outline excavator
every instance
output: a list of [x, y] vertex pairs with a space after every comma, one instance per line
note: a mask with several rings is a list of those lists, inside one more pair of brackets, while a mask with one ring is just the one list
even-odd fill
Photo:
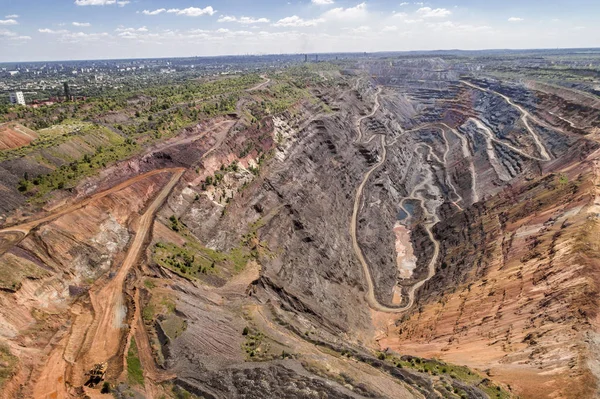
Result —
[[86, 376], [89, 376], [88, 380], [85, 385], [91, 387], [98, 385], [105, 377], [109, 363], [105, 362], [103, 363], [99, 363], [94, 365], [86, 374]]

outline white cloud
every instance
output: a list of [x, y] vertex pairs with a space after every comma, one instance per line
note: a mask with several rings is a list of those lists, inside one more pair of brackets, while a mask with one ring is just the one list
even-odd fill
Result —
[[394, 32], [398, 30], [398, 27], [396, 26], [386, 26], [381, 30], [384, 32]]
[[403, 3], [400, 3], [401, 8], [402, 6], [406, 6], [410, 4], [411, 3], [405, 2], [401, 2]]
[[353, 7], [347, 8], [343, 8], [341, 7], [332, 9], [326, 12], [322, 16], [322, 18], [330, 20], [334, 19], [339, 20], [351, 20], [361, 18], [366, 16], [367, 6], [364, 2]]
[[275, 27], [305, 27], [314, 26], [324, 21], [323, 19], [319, 19], [305, 20], [295, 15], [294, 16], [288, 17], [281, 19], [272, 25]]
[[0, 37], [5, 41], [9, 41], [14, 42], [31, 40], [31, 36], [21, 36], [12, 31], [0, 29]]
[[509, 19], [508, 17], [508, 22], [520, 22], [524, 20], [523, 18], [517, 17], [510, 17]]
[[233, 16], [223, 16], [219, 18], [217, 22], [223, 23], [226, 22], [237, 22], [237, 18]]
[[62, 34], [69, 33], [69, 31], [65, 30], [54, 30], [46, 28], [42, 28], [44, 29], [38, 29], [38, 32], [42, 33], [51, 34]]
[[427, 7], [422, 7], [417, 10], [417, 14], [418, 14], [424, 18], [437, 18], [446, 17], [450, 15], [451, 11], [447, 9], [441, 8], [431, 9], [433, 8]]
[[120, 7], [124, 7], [125, 5], [130, 4], [130, 1], [128, 0], [120, 0], [122, 1], [117, 1], [117, 5]]
[[14, 19], [19, 18], [19, 15], [15, 14], [11, 14], [13, 15], [6, 15], [5, 18], [10, 19]]
[[208, 15], [213, 16], [216, 12], [212, 6], [208, 6], [204, 8], [191, 7], [184, 9], [171, 9], [167, 10], [167, 13], [174, 13], [177, 15], [183, 15], [193, 17]]
[[218, 19], [218, 22], [235, 22], [247, 25], [249, 24], [264, 23], [269, 23], [270, 21], [269, 19], [265, 18], [259, 18], [247, 17], [241, 16], [243, 17], [238, 18], [234, 16], [223, 16]]
[[78, 27], [90, 27], [91, 25], [92, 24], [85, 22], [87, 23], [76, 22], [72, 22], [72, 25]]
[[38, 32], [46, 34], [50, 34], [56, 37], [59, 42], [63, 42], [74, 43], [84, 42], [97, 41], [101, 39], [113, 39], [115, 38], [106, 32], [98, 33], [73, 32], [68, 30], [54, 30], [45, 28], [43, 29], [38, 29]]
[[148, 30], [145, 26], [135, 29], [137, 28], [126, 28], [122, 26], [119, 27], [114, 30], [117, 32], [148, 32]]
[[313, 4], [320, 5], [329, 5], [334, 4], [334, 1], [332, 0], [311, 0]]
[[440, 30], [451, 31], [457, 33], [469, 33], [482, 31], [486, 31], [492, 29], [488, 26], [482, 25], [478, 25], [462, 24], [449, 21], [437, 23], [428, 23], [426, 26], [429, 28], [436, 30]]
[[79, 6], [100, 6], [116, 4], [116, 0], [75, 0], [75, 4]]
[[372, 29], [368, 26], [360, 26], [354, 29], [353, 28], [353, 32], [358, 33], [366, 33], [370, 31]]
[[8, 30], [0, 29], [0, 36], [5, 37], [12, 37], [17, 36], [17, 34], [13, 32]]
[[18, 25], [18, 22], [14, 19], [8, 19], [4, 20], [0, 20], [0, 25]]
[[142, 13], [145, 15], [157, 15], [167, 11], [166, 9], [162, 8], [160, 9], [159, 9], [151, 11], [147, 10], [143, 10]]

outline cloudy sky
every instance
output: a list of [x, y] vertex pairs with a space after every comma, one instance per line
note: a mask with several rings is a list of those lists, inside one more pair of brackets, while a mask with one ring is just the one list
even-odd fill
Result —
[[436, 0], [421, 2], [378, 0], [113, 0], [0, 0], [0, 62], [44, 60], [90, 59], [285, 53], [457, 49], [592, 47], [600, 46], [600, 0]]

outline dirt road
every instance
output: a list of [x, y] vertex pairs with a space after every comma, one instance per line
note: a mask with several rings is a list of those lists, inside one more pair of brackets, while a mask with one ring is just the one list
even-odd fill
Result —
[[[424, 225], [430, 240], [434, 246], [434, 250], [428, 266], [428, 272], [427, 277], [411, 286], [407, 293], [408, 300], [407, 304], [401, 307], [394, 307], [383, 305], [376, 299], [374, 285], [371, 272], [357, 239], [357, 221], [362, 203], [362, 195], [365, 187], [372, 174], [386, 162], [387, 148], [384, 135], [380, 135], [381, 139], [382, 157], [365, 175], [356, 193], [353, 212], [350, 227], [353, 249], [363, 269], [367, 285], [367, 302], [372, 309], [383, 312], [392, 313], [401, 313], [410, 309], [414, 304], [416, 291], [420, 288], [435, 275], [435, 267], [440, 251], [440, 243], [435, 238], [432, 232], [432, 228], [439, 220], [435, 211], [431, 212], [425, 205], [425, 197], [417, 194], [424, 182], [414, 188], [412, 193], [402, 201], [401, 209], [405, 200], [410, 199], [419, 201], [425, 217], [427, 221]], [[528, 118], [536, 120], [530, 113], [515, 103], [509, 98], [497, 92], [480, 87], [465, 81], [460, 81], [476, 89], [496, 94], [500, 96], [521, 112], [523, 122], [535, 141], [542, 158], [535, 157], [509, 144], [498, 140], [490, 129], [477, 119], [469, 118], [483, 133], [488, 142], [488, 152], [493, 151], [492, 142], [506, 147], [524, 157], [537, 161], [547, 161], [551, 159], [540, 139], [528, 123]], [[456, 130], [443, 123], [430, 123], [403, 133], [419, 130], [427, 127], [442, 126], [451, 130], [455, 135], [461, 139], [463, 155], [470, 158], [467, 139]], [[378, 88], [374, 108], [371, 113], [357, 120], [356, 125], [358, 134], [355, 143], [361, 143], [363, 135], [361, 125], [362, 121], [375, 115], [380, 107], [379, 95], [383, 89]], [[473, 201], [477, 202], [479, 198], [475, 188], [475, 170], [471, 159], [470, 169], [473, 181]], [[446, 145], [446, 150], [443, 156], [443, 163], [446, 164], [449, 150], [449, 146], [444, 130], [443, 135]], [[440, 159], [434, 153], [432, 147], [426, 144], [421, 144], [429, 149], [431, 155], [441, 163]], [[452, 184], [451, 186], [456, 196], [462, 200], [455, 188]], [[373, 140], [374, 136], [366, 142]]]
[[[435, 275], [435, 266], [439, 253], [440, 244], [435, 238], [431, 230], [437, 221], [437, 216], [428, 214], [427, 208], [423, 206], [423, 211], [432, 221], [425, 225], [426, 229], [431, 240], [434, 244], [434, 252], [428, 267], [428, 274], [427, 278], [415, 284], [408, 292], [408, 302], [405, 306], [399, 307], [392, 307], [381, 304], [376, 298], [373, 280], [370, 269], [357, 239], [357, 222], [358, 216], [362, 203], [362, 194], [366, 185], [372, 174], [386, 162], [387, 154], [387, 147], [384, 135], [380, 135], [381, 139], [382, 156], [378, 163], [373, 166], [365, 175], [356, 192], [353, 212], [350, 227], [353, 249], [363, 269], [367, 285], [367, 301], [370, 307], [375, 310], [390, 313], [399, 313], [407, 311], [413, 306], [414, 302], [415, 291], [419, 288]], [[375, 108], [371, 114], [359, 119], [357, 123], [359, 135], [356, 142], [360, 141], [362, 137], [361, 126], [361, 122], [366, 118], [371, 117], [376, 113], [379, 108], [379, 94], [382, 92], [380, 87], [377, 92]]]
[[[89, 295], [94, 314], [93, 321], [82, 327], [87, 331], [76, 334], [85, 338], [83, 343], [75, 343], [69, 342], [70, 346], [81, 349], [73, 351], [79, 354], [71, 366], [73, 370], [75, 381], [68, 381], [77, 385], [83, 385], [83, 373], [94, 364], [106, 361], [118, 354], [121, 341], [126, 313], [123, 294], [124, 284], [127, 275], [139, 256], [151, 228], [156, 212], [178, 182], [186, 169], [168, 169], [173, 175], [170, 180], [155, 198], [140, 218], [137, 224], [137, 230], [124, 260], [115, 276], [106, 282], [100, 281], [90, 290]], [[52, 398], [63, 397], [67, 391], [66, 382], [67, 363], [64, 358], [65, 343], [61, 342], [52, 352], [34, 388], [36, 398]], [[104, 193], [117, 191], [133, 183], [128, 181]], [[81, 207], [77, 204], [72, 210]], [[163, 173], [168, 170], [163, 170], [156, 173]], [[78, 324], [76, 318], [74, 325]], [[79, 317], [85, 317], [85, 313]], [[74, 333], [72, 328], [71, 335]]]
[[358, 135], [354, 142], [356, 143], [360, 143], [362, 139], [362, 130], [361, 125], [363, 120], [373, 117], [380, 107], [379, 96], [382, 90], [380, 87], [377, 90], [375, 100], [375, 104], [373, 109], [371, 113], [362, 117], [357, 120], [356, 124], [356, 128]]
[[526, 110], [522, 107], [512, 101], [512, 99], [496, 91], [484, 88], [463, 80], [461, 80], [462, 83], [478, 90], [490, 93], [495, 94], [501, 97], [508, 103], [519, 110], [522, 115], [522, 119], [527, 129], [532, 136], [543, 158], [542, 161], [547, 161], [551, 160], [551, 158], [542, 142], [537, 133], [533, 130], [529, 124], [528, 119], [531, 119], [539, 123], [540, 123], [537, 119]]
[[271, 79], [270, 79], [265, 76], [261, 76], [265, 81], [251, 88], [247, 89], [247, 93], [248, 92], [259, 90], [265, 88], [271, 81]]
[[51, 221], [71, 212], [75, 211], [84, 207], [93, 201], [100, 199], [128, 187], [137, 182], [158, 174], [167, 173], [172, 173], [179, 170], [178, 168], [155, 170], [135, 177], [125, 181], [105, 191], [91, 195], [91, 196], [77, 203], [65, 206], [58, 209], [39, 219], [26, 222], [21, 224], [0, 229], [0, 237], [4, 237], [0, 242], [0, 255], [4, 254], [9, 249], [15, 245], [29, 234], [31, 230], [40, 225]]

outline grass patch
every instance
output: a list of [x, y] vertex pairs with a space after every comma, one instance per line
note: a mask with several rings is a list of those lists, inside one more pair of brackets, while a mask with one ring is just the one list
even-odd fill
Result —
[[[434, 376], [446, 376], [472, 386], [474, 386], [484, 391], [490, 398], [507, 399], [512, 397], [509, 392], [505, 391], [502, 387], [493, 383], [486, 377], [464, 366], [459, 366], [432, 359], [425, 359], [408, 356], [404, 356], [400, 358], [394, 356], [390, 356], [382, 352], [376, 354], [378, 359], [391, 363], [400, 368], [405, 368], [428, 374]], [[453, 388], [454, 393], [461, 397], [464, 392], [460, 392], [459, 388]]]
[[[74, 187], [82, 178], [95, 174], [96, 172], [110, 164], [126, 158], [140, 149], [134, 141], [129, 139], [124, 140], [115, 134], [111, 132], [108, 136], [112, 135], [120, 138], [115, 138], [116, 144], [105, 147], [103, 146], [94, 147], [87, 144], [78, 146], [72, 152], [69, 148], [65, 149], [57, 149], [53, 151], [55, 156], [63, 158], [66, 163], [48, 174], [42, 175], [29, 179], [25, 178], [19, 182], [19, 191], [28, 193], [33, 196], [34, 200], [39, 200], [47, 194], [54, 190]], [[72, 157], [69, 153], [72, 153], [76, 158]]]
[[173, 387], [172, 392], [174, 396], [175, 399], [199, 399], [201, 398], [176, 385], [174, 386]]
[[264, 342], [266, 337], [261, 332], [249, 329], [245, 335], [246, 340], [243, 344], [243, 349], [245, 352], [248, 360], [255, 361], [270, 360], [271, 358], [268, 354], [269, 347], [268, 343]]
[[43, 269], [26, 259], [8, 253], [5, 254], [2, 262], [0, 262], [0, 288], [10, 291], [15, 292], [19, 290], [22, 284], [22, 281], [28, 278], [37, 279], [49, 276], [49, 272]]
[[8, 347], [4, 345], [0, 345], [0, 387], [1, 389], [4, 385], [15, 373], [19, 360], [16, 356], [12, 355]]
[[187, 328], [187, 321], [174, 314], [170, 314], [167, 318], [160, 322], [161, 326], [163, 330], [170, 339], [175, 339], [179, 337]]
[[127, 356], [127, 364], [128, 380], [130, 384], [135, 385], [140, 385], [144, 386], [144, 379], [142, 366], [139, 358], [138, 349], [136, 343], [135, 338], [132, 338]]
[[153, 280], [149, 279], [147, 279], [144, 281], [144, 285], [147, 289], [151, 290], [157, 287]]
[[[202, 245], [185, 233], [183, 226], [178, 220], [177, 224], [179, 233], [188, 240], [183, 247], [170, 243], [158, 242], [153, 249], [153, 259], [157, 264], [170, 270], [183, 277], [193, 281], [202, 277], [202, 275], [219, 275], [221, 270], [225, 268], [232, 270], [237, 273], [243, 270], [248, 262], [258, 257], [257, 252], [252, 250], [250, 240], [246, 236], [240, 243], [240, 245], [227, 252], [221, 252], [206, 247]], [[172, 219], [169, 223], [173, 223]]]

